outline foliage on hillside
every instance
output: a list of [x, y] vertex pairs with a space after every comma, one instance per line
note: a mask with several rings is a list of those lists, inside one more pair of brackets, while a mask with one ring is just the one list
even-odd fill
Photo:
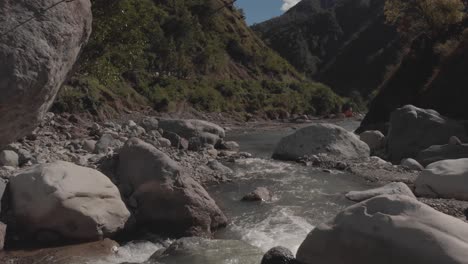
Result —
[[395, 29], [385, 23], [384, 10], [385, 0], [302, 0], [300, 3], [278, 18], [253, 26], [254, 30], [259, 33], [263, 40], [298, 69], [311, 78], [324, 83], [343, 96], [358, 96], [366, 100], [379, 85], [384, 78], [389, 66], [399, 62], [402, 46], [402, 42]]
[[93, 0], [94, 21], [92, 37], [82, 56], [76, 71], [67, 86], [63, 88], [54, 107], [60, 111], [93, 111], [97, 113], [107, 113], [124, 108], [135, 108], [139, 106], [148, 106], [160, 111], [176, 111], [181, 104], [188, 104], [202, 111], [232, 111], [253, 113], [278, 109], [294, 113], [323, 113], [335, 110], [341, 99], [325, 86], [305, 81], [287, 61], [283, 59], [264, 44], [245, 24], [242, 13], [230, 4], [231, 0], [113, 0]]

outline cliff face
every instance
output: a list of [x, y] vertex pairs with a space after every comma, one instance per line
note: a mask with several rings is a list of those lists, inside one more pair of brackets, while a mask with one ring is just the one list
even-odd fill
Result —
[[384, 124], [389, 121], [390, 114], [393, 110], [406, 104], [412, 104], [419, 107], [433, 109], [446, 116], [457, 119], [468, 119], [468, 110], [466, 103], [468, 92], [466, 85], [468, 81], [468, 32], [465, 24], [457, 27], [438, 39], [431, 39], [425, 36], [421, 36], [414, 40], [410, 49], [405, 55], [403, 60], [380, 88], [378, 94], [372, 102], [368, 113], [357, 132], [376, 128], [385, 131]]
[[385, 23], [383, 12], [384, 0], [340, 0], [332, 1], [304, 0], [283, 15], [269, 21], [253, 26], [254, 30], [258, 32], [264, 41], [296, 67], [300, 71], [304, 72], [310, 77], [328, 85], [339, 94], [348, 96], [353, 92], [359, 92], [364, 98], [377, 88], [384, 78], [389, 66], [398, 63], [403, 45], [396, 31]]

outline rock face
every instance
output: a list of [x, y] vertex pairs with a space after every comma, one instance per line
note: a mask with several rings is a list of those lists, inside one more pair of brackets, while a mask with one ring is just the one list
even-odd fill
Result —
[[468, 159], [458, 159], [456, 160], [445, 160], [433, 163], [426, 167], [426, 168], [416, 180], [415, 185], [416, 188], [415, 193], [420, 196], [436, 198], [443, 198], [464, 200], [468, 200]]
[[460, 123], [442, 116], [434, 110], [421, 109], [411, 105], [407, 105], [394, 111], [391, 116], [390, 123], [390, 127], [387, 140], [387, 149], [390, 159], [394, 162], [398, 162], [404, 158], [412, 157], [413, 159], [422, 150], [434, 145], [446, 144], [451, 136], [456, 136], [463, 140], [467, 138], [466, 131], [464, 125]]
[[282, 247], [274, 247], [267, 252], [262, 259], [261, 264], [299, 264], [298, 261], [297, 263], [293, 254], [289, 249]]
[[118, 189], [105, 175], [93, 169], [82, 167], [66, 162], [58, 162], [34, 166], [18, 175], [11, 178], [9, 186], [11, 192], [12, 206], [18, 230], [24, 238], [38, 240], [42, 242], [72, 241], [83, 241], [96, 240], [106, 236], [110, 236], [123, 229], [130, 214], [122, 200]]
[[413, 198], [400, 195], [386, 195], [376, 197], [350, 207], [346, 209], [329, 222], [318, 226], [310, 233], [300, 247], [296, 256], [298, 261], [303, 264], [325, 263], [330, 264], [357, 263], [366, 264], [378, 263], [383, 264], [413, 264], [466, 263], [468, 256], [468, 224], [460, 220], [437, 211]]
[[121, 188], [130, 201], [134, 201], [135, 212], [138, 223], [163, 234], [176, 237], [187, 236], [210, 236], [211, 232], [222, 226], [226, 225], [227, 219], [203, 187], [185, 173], [178, 164], [156, 148], [136, 138], [131, 138], [120, 152], [118, 173]]
[[369, 157], [370, 153], [368, 145], [362, 141], [354, 134], [338, 126], [331, 124], [315, 124], [298, 130], [293, 134], [283, 138], [281, 140], [274, 151], [273, 158], [284, 160], [297, 160], [306, 156], [310, 156], [324, 153], [335, 157], [347, 159], [356, 159]]
[[159, 120], [159, 127], [166, 131], [174, 133], [188, 140], [194, 137], [200, 138], [203, 143], [214, 145], [221, 139], [225, 137], [225, 133], [224, 129], [217, 125], [206, 121], [200, 120], [191, 119], [187, 120], [174, 120]]
[[[52, 103], [59, 89], [75, 62], [79, 53], [86, 43], [91, 32], [91, 26], [92, 18], [90, 0], [77, 0], [62, 3], [49, 10], [38, 18], [34, 19], [18, 28], [13, 32], [0, 37], [0, 91], [2, 95], [0, 99], [0, 147], [30, 133], [44, 116]], [[53, 0], [33, 1], [25, 1], [3, 0], [0, 6], [0, 32], [5, 32], [31, 17], [58, 2]]]
[[411, 190], [405, 183], [399, 182], [393, 182], [378, 188], [362, 191], [352, 191], [347, 193], [346, 196], [348, 199], [356, 202], [360, 202], [380, 195], [405, 195], [409, 197], [416, 198]]
[[456, 144], [449, 144], [445, 145], [435, 145], [421, 151], [420, 151], [415, 159], [424, 166], [426, 166], [432, 163], [443, 160], [454, 159], [468, 158], [468, 144], [454, 145]]
[[383, 148], [384, 148], [385, 144], [385, 136], [379, 131], [373, 130], [375, 131], [366, 131], [362, 133], [359, 135], [360, 139], [368, 145], [372, 153], [373, 152], [374, 152]]
[[192, 237], [178, 240], [172, 244], [165, 250], [161, 252], [156, 252], [150, 259], [150, 263], [154, 263], [153, 261], [162, 264], [178, 264], [182, 263], [201, 264], [241, 263], [244, 264], [259, 264], [263, 254], [261, 250], [242, 241], [232, 240], [210, 240]]

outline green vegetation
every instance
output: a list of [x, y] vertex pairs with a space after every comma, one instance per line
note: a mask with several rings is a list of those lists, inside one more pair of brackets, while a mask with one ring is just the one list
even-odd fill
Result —
[[242, 12], [229, 4], [232, 1], [218, 0], [118, 0], [114, 1], [93, 0], [93, 33], [89, 43], [81, 57], [77, 70], [67, 85], [61, 91], [54, 107], [56, 111], [88, 111], [107, 114], [126, 108], [135, 108], [147, 106], [159, 111], [177, 111], [183, 105], [188, 105], [203, 111], [217, 112], [262, 113], [278, 111], [317, 114], [327, 113], [339, 109], [342, 100], [326, 86], [307, 81], [287, 62], [265, 45], [245, 24]]
[[387, 0], [385, 4], [385, 14], [387, 22], [398, 27], [401, 32], [411, 34], [422, 32], [429, 33], [434, 35], [446, 30], [451, 25], [459, 23], [462, 21], [465, 15], [465, 4], [460, 0]]

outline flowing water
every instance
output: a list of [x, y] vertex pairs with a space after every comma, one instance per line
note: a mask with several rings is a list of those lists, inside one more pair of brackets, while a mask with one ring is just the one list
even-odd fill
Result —
[[[289, 127], [275, 131], [240, 133], [230, 136], [229, 140], [237, 141], [241, 146], [241, 150], [252, 153], [254, 157], [247, 159], [239, 160], [232, 164], [227, 164], [235, 171], [232, 183], [223, 184], [211, 187], [209, 190], [215, 200], [231, 221], [228, 227], [218, 232], [215, 238], [224, 239], [237, 239], [242, 240], [265, 251], [275, 246], [284, 246], [295, 252], [308, 233], [317, 225], [329, 219], [351, 203], [344, 198], [344, 193], [351, 190], [360, 190], [365, 188], [364, 182], [351, 174], [335, 171], [329, 174], [318, 169], [304, 166], [296, 163], [275, 161], [270, 158], [276, 143], [283, 137], [293, 132]], [[93, 260], [92, 264], [111, 264], [125, 262], [142, 262], [149, 258], [156, 250], [160, 249], [163, 245], [142, 241], [130, 243], [121, 247], [116, 255], [98, 260]], [[267, 187], [273, 195], [272, 201], [262, 203], [252, 203], [240, 201], [243, 196], [257, 187]], [[357, 122], [347, 121], [339, 124], [351, 131], [357, 126]], [[231, 263], [242, 263], [242, 255], [238, 260]]]

